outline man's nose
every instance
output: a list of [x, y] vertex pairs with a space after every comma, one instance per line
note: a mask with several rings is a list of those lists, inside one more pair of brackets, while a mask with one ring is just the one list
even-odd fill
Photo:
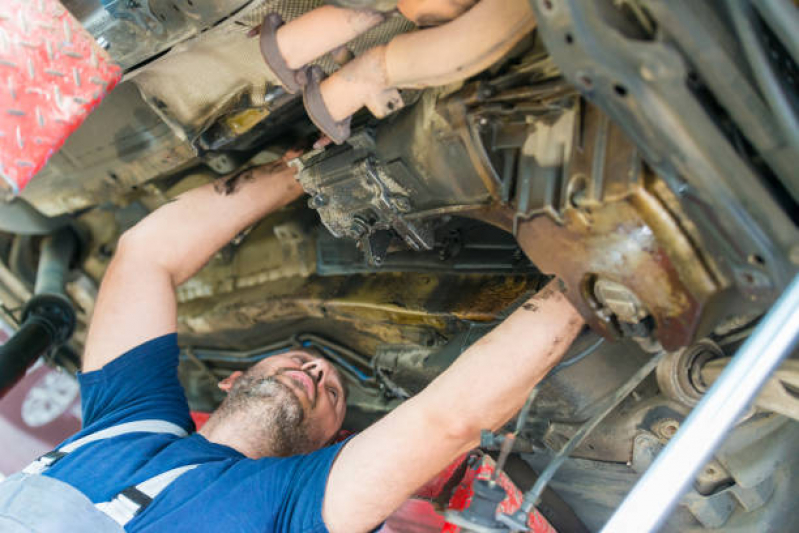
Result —
[[309, 374], [314, 380], [316, 384], [321, 383], [323, 379], [329, 371], [329, 363], [324, 359], [318, 357], [307, 362], [302, 366], [302, 370]]

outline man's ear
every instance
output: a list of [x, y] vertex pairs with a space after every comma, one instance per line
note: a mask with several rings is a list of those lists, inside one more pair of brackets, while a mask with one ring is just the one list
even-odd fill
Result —
[[229, 376], [219, 382], [218, 386], [221, 390], [225, 392], [229, 392], [235, 382], [244, 372], [239, 371], [235, 371]]

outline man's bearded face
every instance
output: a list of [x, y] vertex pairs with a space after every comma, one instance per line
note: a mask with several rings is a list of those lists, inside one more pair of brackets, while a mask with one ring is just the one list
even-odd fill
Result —
[[346, 410], [346, 394], [341, 375], [323, 358], [301, 351], [295, 351], [269, 357], [235, 378], [218, 412], [222, 416], [234, 416], [246, 425], [242, 431], [256, 448], [265, 456], [286, 456], [310, 452], [329, 443], [339, 430]]
[[299, 400], [290, 387], [278, 380], [277, 375], [262, 376], [257, 367], [253, 367], [237, 379], [224, 402], [226, 408], [245, 411], [252, 426], [247, 429], [261, 435], [264, 440], [269, 442], [270, 455], [285, 456], [300, 453], [307, 453], [313, 450], [308, 433], [305, 412]]

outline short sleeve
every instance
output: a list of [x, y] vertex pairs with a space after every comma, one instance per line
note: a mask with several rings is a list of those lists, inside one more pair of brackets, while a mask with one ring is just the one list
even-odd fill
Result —
[[172, 422], [189, 431], [194, 429], [189, 413], [188, 404], [177, 374], [179, 349], [177, 343], [177, 334], [173, 333], [150, 340], [124, 354], [98, 370], [78, 374], [82, 401], [83, 429], [78, 435], [84, 434], [121, 423], [146, 419], [157, 419]]
[[[266, 501], [279, 501], [280, 505], [276, 512], [274, 530], [295, 533], [329, 533], [322, 519], [322, 507], [329, 474], [335, 460], [346, 442], [344, 441], [327, 447], [307, 455], [297, 456], [281, 460], [294, 464], [285, 465], [280, 469], [287, 477], [280, 483], [275, 483], [271, 480], [264, 480], [264, 486], [269, 490], [279, 489], [283, 494], [266, 494]], [[273, 472], [270, 468], [267, 472]]]

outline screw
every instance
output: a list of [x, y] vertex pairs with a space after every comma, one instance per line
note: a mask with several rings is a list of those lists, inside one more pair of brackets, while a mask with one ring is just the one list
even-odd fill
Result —
[[410, 201], [407, 197], [403, 196], [395, 196], [393, 199], [394, 203], [398, 210], [402, 212], [406, 212], [410, 211], [412, 206]]
[[328, 199], [325, 195], [321, 193], [317, 193], [308, 200], [308, 206], [313, 209], [318, 209], [328, 204]]
[[357, 216], [354, 217], [350, 227], [350, 231], [356, 238], [360, 238], [368, 232], [368, 226], [364, 220], [361, 217]]

